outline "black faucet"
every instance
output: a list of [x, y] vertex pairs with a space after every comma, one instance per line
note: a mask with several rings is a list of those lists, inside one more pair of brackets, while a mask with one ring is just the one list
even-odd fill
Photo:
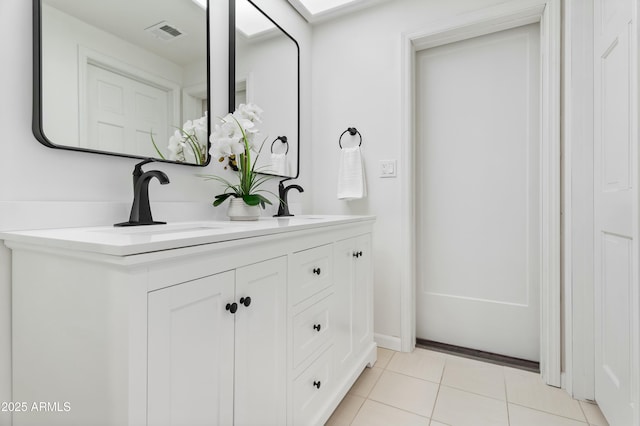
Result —
[[162, 185], [170, 183], [168, 176], [163, 172], [158, 170], [154, 170], [142, 173], [142, 166], [155, 160], [152, 159], [146, 159], [135, 166], [133, 173], [134, 198], [130, 215], [129, 221], [121, 223], [115, 224], [116, 227], [147, 225], [166, 224], [166, 222], [158, 222], [153, 220], [150, 208], [148, 189], [151, 178], [157, 178]]
[[302, 193], [304, 191], [302, 187], [296, 184], [289, 185], [288, 187], [284, 187], [284, 182], [288, 179], [285, 179], [279, 183], [279, 196], [280, 202], [278, 212], [278, 214], [273, 217], [289, 217], [294, 215], [289, 212], [289, 208], [287, 198], [288, 193], [291, 189], [295, 189]]

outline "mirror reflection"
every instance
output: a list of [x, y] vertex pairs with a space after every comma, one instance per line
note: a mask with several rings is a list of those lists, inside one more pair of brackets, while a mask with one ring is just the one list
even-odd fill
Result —
[[207, 145], [208, 129], [207, 0], [41, 0], [41, 118], [44, 143], [56, 147], [87, 150], [137, 157], [150, 157], [193, 164], [205, 164], [208, 159]]
[[287, 177], [298, 177], [298, 151], [299, 125], [298, 88], [299, 70], [298, 59], [299, 51], [297, 43], [249, 0], [235, 0], [236, 21], [235, 38], [235, 95], [235, 108], [244, 103], [254, 103], [264, 110], [260, 130], [262, 137], [266, 138], [257, 166], [263, 173]]

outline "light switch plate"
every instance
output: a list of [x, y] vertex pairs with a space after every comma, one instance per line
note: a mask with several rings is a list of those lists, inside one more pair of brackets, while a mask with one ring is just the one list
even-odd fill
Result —
[[383, 178], [397, 177], [397, 160], [380, 160], [380, 177]]

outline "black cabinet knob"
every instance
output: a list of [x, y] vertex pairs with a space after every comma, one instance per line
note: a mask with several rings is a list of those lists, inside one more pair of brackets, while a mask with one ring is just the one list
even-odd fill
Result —
[[358, 258], [359, 256], [358, 252], [353, 252], [353, 257]]
[[249, 307], [251, 303], [251, 297], [242, 297], [240, 300], [240, 304], [244, 305], [245, 307]]
[[313, 382], [313, 386], [314, 386], [318, 389], [320, 389], [321, 386], [321, 382], [319, 381], [315, 381]]
[[235, 314], [238, 308], [238, 307], [237, 303], [233, 302], [235, 303], [228, 303], [225, 308], [228, 312], [229, 310], [231, 314]]
[[321, 269], [319, 268], [314, 268], [313, 271], [314, 274], [319, 275], [321, 274]]
[[319, 333], [321, 329], [321, 324], [314, 324], [313, 327], [313, 329], [318, 331]]
[[363, 256], [363, 252], [361, 251], [358, 252], [358, 257], [359, 257]]

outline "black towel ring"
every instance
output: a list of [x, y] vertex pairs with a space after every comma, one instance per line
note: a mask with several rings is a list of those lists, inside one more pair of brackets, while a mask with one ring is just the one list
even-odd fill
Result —
[[274, 144], [279, 140], [286, 145], [286, 150], [284, 154], [287, 155], [289, 150], [289, 146], [287, 137], [285, 136], [278, 136], [272, 143], [271, 147], [271, 151], [272, 155], [274, 153], [273, 148], [274, 150]]
[[362, 136], [358, 130], [354, 127], [350, 127], [342, 133], [339, 139], [339, 145], [342, 150], [342, 146], [341, 141], [343, 136], [344, 136], [348, 131], [351, 136], [355, 136], [357, 134], [359, 135], [360, 139], [358, 147], [362, 145]]

